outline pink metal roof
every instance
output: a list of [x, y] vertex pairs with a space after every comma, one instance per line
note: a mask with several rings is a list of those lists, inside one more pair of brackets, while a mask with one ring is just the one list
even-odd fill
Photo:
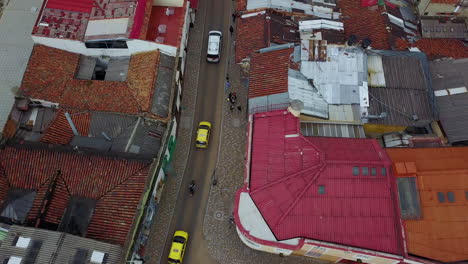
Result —
[[72, 11], [85, 13], [89, 13], [91, 10], [93, 6], [93, 0], [48, 0], [47, 3], [47, 8], [63, 10], [68, 11]]
[[[254, 119], [252, 145], [252, 156], [250, 182], [250, 195], [277, 239], [282, 240], [298, 237], [302, 237], [401, 255], [403, 251], [403, 242], [395, 191], [395, 182], [390, 173], [390, 160], [375, 140], [363, 139], [305, 137], [300, 134], [299, 120], [284, 110], [255, 114]], [[360, 176], [353, 176], [353, 167], [358, 167]], [[319, 193], [319, 186], [324, 186], [324, 194]], [[368, 168], [368, 175], [364, 175], [364, 168]], [[386, 174], [381, 174], [384, 167]], [[377, 175], [370, 175], [375, 171]]]
[[[75, 1], [71, 0], [50, 0], [45, 2], [37, 22], [33, 30], [33, 34], [41, 36], [60, 38], [83, 40], [85, 36], [86, 29], [90, 20], [110, 19], [119, 18], [129, 18], [128, 28], [126, 33], [122, 34], [107, 36], [107, 38], [124, 37], [130, 37], [134, 38], [138, 37], [144, 23], [147, 4], [147, 0], [79, 0]], [[88, 37], [91, 38], [101, 38], [104, 36]]]

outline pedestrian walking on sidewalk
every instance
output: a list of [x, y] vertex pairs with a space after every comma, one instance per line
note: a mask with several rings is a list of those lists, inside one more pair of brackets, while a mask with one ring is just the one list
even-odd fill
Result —
[[230, 107], [231, 112], [232, 112], [234, 108], [234, 104], [231, 104]]
[[234, 31], [234, 29], [232, 25], [231, 25], [229, 29], [229, 30], [231, 34], [232, 35]]
[[233, 13], [232, 16], [232, 22], [235, 23], [236, 17], [237, 16], [236, 13]]
[[242, 112], [242, 109], [240, 104], [237, 108], [239, 112]]

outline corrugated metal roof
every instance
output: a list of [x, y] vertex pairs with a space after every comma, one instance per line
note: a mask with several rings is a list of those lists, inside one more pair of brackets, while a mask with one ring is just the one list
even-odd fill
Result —
[[296, 99], [302, 101], [304, 104], [304, 109], [300, 112], [305, 114], [324, 118], [328, 118], [328, 104], [317, 89], [312, 86], [301, 72], [289, 69], [288, 74], [288, 89], [289, 97], [292, 101]]
[[367, 56], [363, 53], [361, 49], [353, 48], [348, 48], [338, 45], [327, 45], [327, 57], [326, 61], [302, 61], [300, 72], [307, 78], [313, 80], [314, 86], [318, 89], [329, 104], [361, 104], [361, 97], [368, 98], [367, 94], [360, 96], [360, 87], [364, 87], [364, 82], [367, 82]]
[[428, 62], [425, 57], [405, 55], [407, 53], [396, 53], [382, 56], [382, 60], [385, 79], [385, 87], [378, 88], [374, 87], [369, 88], [369, 96], [370, 102], [369, 113], [373, 115], [378, 115], [384, 112], [388, 114], [385, 118], [377, 119], [370, 119], [369, 123], [403, 126], [422, 126], [426, 125], [435, 119], [434, 106], [431, 97], [431, 89], [430, 80], [427, 79], [423, 64]]
[[[252, 156], [250, 183], [250, 194], [262, 215], [278, 240], [302, 237], [345, 245], [401, 255], [403, 254], [403, 240], [397, 206], [395, 183], [389, 166], [390, 160], [375, 140], [363, 139], [305, 137], [300, 134], [299, 119], [284, 110], [254, 115], [253, 123]], [[352, 175], [355, 167], [359, 170], [358, 175]], [[325, 188], [325, 192], [319, 193], [318, 188]]]
[[20, 86], [33, 46], [33, 42], [30, 35], [35, 21], [38, 15], [38, 10], [41, 6], [43, 0], [10, 0], [7, 5], [3, 7], [0, 23], [0, 134], [8, 120], [8, 116], [14, 103], [14, 91]]
[[160, 58], [160, 64], [158, 68], [157, 72], [153, 98], [151, 111], [159, 116], [163, 117], [167, 117], [169, 113], [170, 98], [171, 88], [173, 84], [173, 70], [175, 67], [175, 57], [169, 56], [161, 53]]
[[[13, 225], [9, 229], [4, 243], [0, 244], [0, 261], [2, 262], [9, 257], [16, 256], [23, 258], [23, 261], [29, 260], [35, 263], [48, 263], [55, 264], [72, 263], [78, 248], [87, 252], [84, 256], [84, 263], [91, 263], [90, 261], [93, 251], [98, 251], [107, 254], [107, 263], [119, 263], [122, 251], [120, 246], [80, 237], [58, 232], [36, 228], [32, 228]], [[29, 242], [28, 249], [17, 247], [12, 242], [19, 236], [32, 239]], [[38, 251], [33, 260], [31, 253], [34, 249], [32, 247], [34, 243], [41, 246], [35, 247]]]
[[421, 19], [422, 36], [425, 38], [451, 38], [468, 39], [468, 34], [467, 27], [463, 19], [453, 21], [449, 19], [450, 20], [444, 20], [442, 24], [438, 19]]
[[422, 210], [421, 219], [405, 220], [405, 224], [407, 239], [408, 253], [446, 263], [468, 260], [468, 233], [466, 229], [468, 222], [468, 180], [468, 147], [447, 147], [445, 148], [392, 148], [386, 150], [392, 161], [396, 177], [415, 177]]
[[367, 57], [368, 61], [368, 85], [371, 87], [384, 87], [386, 86], [385, 81], [385, 77], [384, 73], [382, 60], [382, 56], [378, 55], [374, 56], [370, 55]]
[[301, 134], [305, 136], [333, 137], [354, 138], [366, 138], [366, 136], [362, 125], [354, 124], [333, 123], [327, 122], [303, 121], [300, 123], [301, 127]]
[[[333, 7], [336, 5], [334, 0], [328, 1], [321, 1], [317, 0], [308, 2], [301, 1], [287, 0], [248, 0], [246, 9], [249, 10], [259, 9], [266, 8], [279, 9], [283, 11], [290, 12], [304, 13], [306, 14], [313, 15], [318, 17], [331, 19], [332, 18], [339, 18], [339, 13], [333, 14]], [[320, 4], [315, 6], [314, 3]]]
[[[436, 96], [437, 105], [440, 113], [439, 117], [445, 132], [448, 138], [450, 143], [468, 140], [468, 93], [457, 94], [444, 96]], [[462, 59], [458, 60], [436, 61], [430, 63], [430, 68], [432, 76], [432, 80], [435, 92], [460, 87], [468, 87], [468, 77], [466, 73], [468, 72], [468, 59]]]

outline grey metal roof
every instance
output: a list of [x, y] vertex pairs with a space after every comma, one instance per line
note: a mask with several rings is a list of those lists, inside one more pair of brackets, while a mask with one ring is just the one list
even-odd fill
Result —
[[[436, 100], [439, 110], [439, 118], [450, 143], [454, 143], [460, 141], [464, 141], [468, 140], [468, 93], [461, 93], [457, 94], [442, 96], [436, 96]], [[439, 91], [454, 88], [464, 87], [468, 88], [468, 59], [462, 59], [458, 60], [434, 61], [430, 63], [430, 68], [433, 82], [434, 90]]]
[[329, 122], [307, 121], [301, 121], [300, 123], [302, 135], [307, 136], [333, 137], [352, 138], [366, 138], [366, 136], [362, 125], [356, 124], [337, 123]]
[[25, 220], [27, 215], [33, 204], [36, 195], [35, 191], [14, 188], [10, 188], [7, 193], [6, 200], [3, 207], [0, 210], [0, 217], [5, 217], [13, 220], [17, 223], [21, 223], [22, 224]]
[[249, 113], [263, 112], [272, 111], [269, 109], [278, 109], [275, 107], [286, 108], [289, 104], [290, 100], [289, 95], [286, 91], [285, 93], [275, 94], [270, 95], [266, 96], [257, 97], [249, 99], [248, 104], [249, 109]]
[[289, 69], [288, 72], [288, 91], [290, 100], [301, 100], [304, 104], [304, 109], [300, 112], [308, 115], [320, 117], [324, 118], [328, 118], [328, 104], [317, 89], [313, 87], [301, 72], [295, 70]]
[[348, 48], [338, 45], [326, 45], [327, 55], [326, 61], [302, 61], [300, 72], [308, 79], [312, 79], [314, 85], [320, 92], [325, 99], [330, 104], [360, 104], [364, 106], [363, 100], [367, 101], [367, 93], [363, 87], [367, 86], [367, 55], [358, 48]]
[[453, 21], [449, 20], [440, 23], [438, 19], [421, 19], [421, 23], [422, 35], [425, 38], [451, 38], [468, 39], [468, 33], [467, 26], [463, 19]]
[[[107, 263], [118, 263], [122, 254], [122, 250], [120, 246], [97, 241], [68, 234], [52, 231], [36, 228], [32, 228], [13, 225], [9, 226], [8, 233], [5, 239], [0, 245], [0, 263], [12, 256], [22, 257], [22, 263], [43, 263], [58, 264], [71, 263], [78, 252], [82, 252], [83, 261], [78, 263], [90, 264], [93, 251], [98, 251], [106, 254], [107, 259]], [[18, 234], [22, 237], [31, 239], [27, 248], [17, 247], [15, 242], [18, 238]], [[32, 262], [25, 262], [28, 260]]]
[[385, 82], [385, 87], [369, 87], [369, 96], [370, 102], [369, 115], [378, 115], [383, 112], [388, 113], [386, 117], [379, 119], [370, 119], [369, 123], [403, 126], [422, 126], [426, 125], [435, 119], [434, 107], [431, 95], [432, 88], [431, 84], [428, 80], [423, 66], [427, 62], [425, 57], [405, 55], [411, 53], [387, 53], [386, 56], [382, 56], [382, 60]]
[[162, 117], [167, 117], [169, 113], [170, 98], [170, 94], [173, 78], [173, 70], [175, 66], [175, 57], [169, 56], [161, 53], [160, 57], [160, 61], [157, 72], [157, 79], [155, 83], [155, 87], [151, 111], [155, 114]]
[[[309, 1], [300, 0], [296, 1], [292, 0], [247, 0], [247, 10], [251, 10], [264, 8], [268, 8], [277, 9], [288, 12], [294, 12], [303, 13], [319, 17], [326, 18], [338, 18], [339, 16], [336, 12], [334, 13], [332, 9], [336, 4], [336, 0], [307, 0]], [[321, 5], [318, 9], [314, 8], [315, 4]], [[329, 5], [329, 8], [325, 7]]]
[[33, 46], [33, 42], [31, 38], [31, 34], [34, 23], [37, 18], [43, 0], [10, 0], [2, 12], [0, 20], [0, 134], [6, 122], [12, 106], [14, 103], [14, 91], [20, 86]]

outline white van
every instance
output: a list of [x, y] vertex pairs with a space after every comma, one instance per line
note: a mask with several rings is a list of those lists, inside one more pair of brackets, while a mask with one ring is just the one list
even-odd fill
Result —
[[208, 62], [217, 63], [220, 61], [220, 54], [221, 44], [222, 32], [218, 31], [211, 31], [210, 30], [208, 39], [207, 60]]

